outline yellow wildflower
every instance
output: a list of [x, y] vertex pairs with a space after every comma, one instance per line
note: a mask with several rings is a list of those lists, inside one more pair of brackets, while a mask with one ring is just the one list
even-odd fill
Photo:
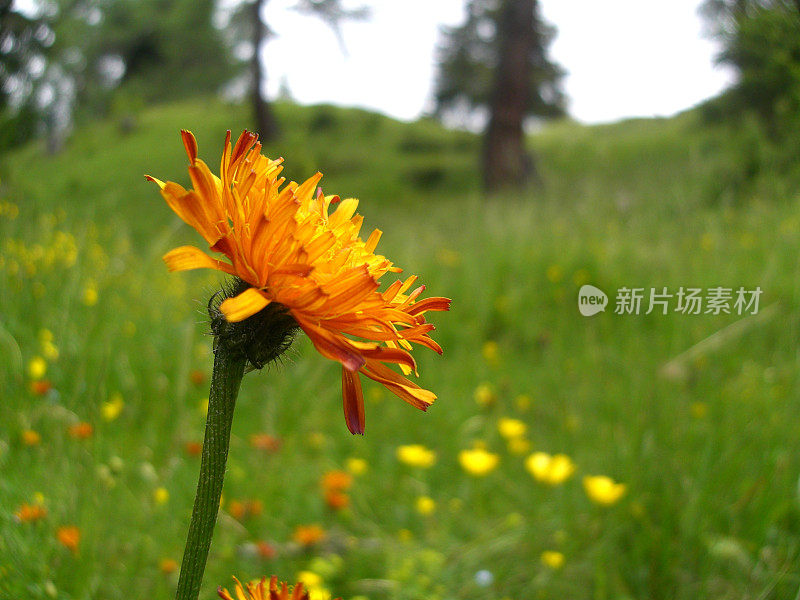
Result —
[[409, 466], [421, 468], [430, 468], [436, 463], [436, 453], [422, 445], [418, 444], [412, 444], [410, 445], [404, 445], [397, 448], [396, 455], [399, 461]]
[[416, 499], [415, 507], [418, 513], [424, 516], [430, 515], [435, 511], [436, 507], [436, 502], [431, 498], [427, 496], [421, 496]]
[[38, 445], [41, 441], [41, 435], [37, 432], [33, 430], [24, 430], [21, 435], [23, 443], [28, 446], [33, 446]]
[[471, 450], [462, 450], [458, 456], [459, 461], [463, 469], [468, 473], [474, 476], [485, 476], [496, 468], [499, 462], [499, 455], [491, 453], [481, 448], [476, 448]]
[[115, 420], [120, 414], [124, 407], [124, 401], [120, 393], [114, 393], [109, 399], [101, 405], [101, 412], [104, 419], [109, 422]]
[[482, 407], [487, 407], [493, 405], [497, 399], [494, 390], [490, 384], [486, 383], [482, 383], [476, 387], [474, 394], [474, 398], [477, 404]]
[[499, 346], [497, 342], [489, 340], [485, 342], [482, 347], [482, 354], [485, 360], [488, 364], [492, 366], [496, 366], [499, 362]]
[[368, 465], [367, 461], [361, 458], [351, 457], [346, 460], [345, 465], [347, 470], [355, 476], [363, 475], [368, 469]]
[[501, 436], [507, 440], [524, 436], [527, 431], [527, 425], [521, 420], [510, 418], [501, 418], [498, 422], [498, 429]]
[[153, 496], [154, 500], [158, 505], [162, 505], [168, 502], [170, 496], [169, 491], [163, 487], [159, 487], [154, 491]]
[[558, 454], [553, 456], [543, 452], [537, 452], [532, 454], [526, 459], [525, 464], [526, 468], [536, 480], [549, 485], [557, 485], [565, 481], [571, 477], [576, 468], [574, 462], [567, 456], [563, 454]]
[[565, 561], [565, 557], [563, 553], [550, 550], [542, 552], [540, 559], [544, 565], [554, 570], [560, 569], [563, 565]]
[[508, 440], [507, 443], [508, 451], [513, 454], [520, 455], [525, 454], [530, 451], [531, 445], [530, 441], [523, 437], [516, 437]]
[[83, 304], [89, 307], [96, 305], [98, 301], [98, 294], [97, 289], [94, 283], [90, 281], [83, 290], [82, 299]]
[[616, 483], [610, 477], [602, 475], [596, 476], [585, 476], [583, 479], [583, 485], [587, 495], [592, 501], [598, 504], [607, 506], [616, 503], [626, 492], [626, 485], [622, 483]]
[[47, 371], [47, 364], [44, 358], [35, 355], [28, 363], [28, 373], [31, 379], [35, 380], [39, 380], [43, 378]]

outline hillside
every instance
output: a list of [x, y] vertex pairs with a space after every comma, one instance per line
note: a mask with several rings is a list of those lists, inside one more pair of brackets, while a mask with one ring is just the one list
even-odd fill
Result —
[[[212, 598], [217, 585], [274, 573], [287, 580], [313, 571], [336, 598], [378, 600], [544, 598], [602, 599], [793, 598], [800, 586], [800, 507], [796, 491], [800, 460], [795, 421], [800, 408], [797, 369], [800, 198], [789, 181], [758, 165], [759, 140], [702, 126], [696, 114], [594, 127], [555, 123], [531, 138], [544, 184], [532, 192], [485, 199], [478, 192], [478, 138], [425, 121], [407, 124], [352, 108], [277, 106], [286, 137], [265, 152], [285, 157], [287, 176], [302, 180], [320, 169], [325, 192], [360, 197], [365, 231], [384, 230], [379, 250], [427, 285], [427, 293], [452, 297], [452, 311], [432, 316], [445, 356], [417, 350], [421, 384], [440, 396], [428, 413], [417, 412], [375, 385], [367, 384], [367, 436], [350, 437], [343, 422], [338, 368], [301, 338], [280, 364], [246, 376], [237, 408], [222, 510], [201, 598]], [[35, 144], [1, 158], [0, 171], [0, 598], [154, 598], [172, 595], [194, 491], [199, 461], [190, 449], [202, 436], [212, 354], [203, 307], [221, 280], [213, 272], [167, 273], [160, 257], [174, 246], [202, 241], [172, 213], [144, 174], [189, 184], [179, 128], [194, 131], [203, 156], [216, 172], [225, 130], [241, 131], [247, 117], [243, 107], [195, 101], [143, 110], [129, 132], [113, 119], [78, 130], [60, 155], [47, 158]], [[621, 288], [717, 287], [762, 289], [759, 314], [614, 314], [614, 293]], [[324, 501], [319, 483], [328, 471], [345, 469], [354, 476], [347, 509], [333, 511]], [[548, 482], [529, 462], [533, 453], [566, 454], [577, 469], [562, 480]], [[624, 496], [605, 505], [587, 496], [583, 477], [604, 474], [625, 485]], [[606, 312], [587, 319], [577, 311], [578, 288], [589, 282], [610, 295]], [[482, 478], [469, 473], [458, 459], [462, 450], [485, 447], [500, 463]], [[398, 461], [397, 448], [421, 443], [437, 456], [429, 469]], [[306, 548], [297, 544], [296, 527], [319, 523], [327, 538]], [[66, 525], [79, 527], [80, 545], [74, 553], [57, 540], [56, 531]], [[32, 523], [14, 516], [24, 503], [44, 506], [47, 515]], [[525, 432], [509, 437], [507, 418], [523, 423]]]

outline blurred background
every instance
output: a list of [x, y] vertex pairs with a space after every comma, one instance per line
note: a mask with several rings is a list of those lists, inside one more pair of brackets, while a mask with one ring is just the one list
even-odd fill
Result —
[[[800, 444], [798, 440], [798, 237], [800, 233], [800, 3], [786, 0], [688, 0], [669, 3], [479, 0], [380, 2], [376, 0], [0, 0], [0, 599], [168, 597], [173, 594], [197, 478], [212, 357], [204, 306], [222, 281], [215, 272], [166, 273], [161, 257], [168, 249], [200, 239], [174, 215], [144, 174], [189, 185], [179, 128], [195, 132], [203, 159], [216, 171], [226, 131], [257, 130], [268, 156], [285, 158], [286, 176], [299, 182], [321, 170], [325, 192], [358, 197], [366, 228], [385, 231], [378, 250], [426, 284], [428, 294], [452, 297], [452, 312], [433, 316], [444, 357], [417, 351], [421, 384], [440, 397], [426, 414], [366, 383], [367, 436], [351, 437], [343, 423], [338, 369], [300, 338], [281, 363], [246, 376], [237, 407], [223, 500], [201, 598], [213, 598], [217, 586], [271, 574], [308, 583], [314, 600], [748, 598], [800, 598]], [[678, 290], [730, 290], [727, 310], [680, 311]], [[578, 291], [588, 283], [609, 295], [606, 310], [587, 318], [578, 309]], [[618, 311], [621, 288], [643, 289], [641, 311]], [[760, 290], [759, 305], [738, 311], [733, 301], [737, 289]], [[648, 310], [651, 291], [670, 294], [667, 308]]]

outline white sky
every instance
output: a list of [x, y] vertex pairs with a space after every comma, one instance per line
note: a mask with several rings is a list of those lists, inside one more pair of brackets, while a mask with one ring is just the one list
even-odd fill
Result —
[[[700, 0], [539, 0], [544, 18], [559, 29], [551, 48], [551, 55], [568, 73], [564, 83], [571, 115], [582, 122], [595, 123], [635, 116], [671, 115], [717, 93], [731, 80], [731, 74], [713, 66], [715, 46], [702, 36], [702, 24], [696, 10]], [[342, 53], [333, 33], [320, 21], [289, 10], [294, 0], [269, 0], [265, 20], [279, 34], [263, 48], [270, 96], [274, 96], [283, 78], [295, 99], [303, 104], [324, 102], [374, 109], [401, 119], [414, 119], [430, 106], [434, 68], [434, 52], [440, 24], [456, 25], [463, 20], [465, 0], [365, 0], [373, 9], [371, 20], [361, 23], [347, 23], [343, 26], [347, 56]]]
[[[732, 73], [713, 66], [714, 44], [702, 36], [702, 23], [696, 12], [701, 0], [539, 0], [544, 18], [559, 29], [550, 56], [568, 72], [564, 82], [570, 116], [587, 123], [605, 122], [633, 116], [669, 116], [717, 93], [732, 79]], [[465, 0], [344, 0], [347, 6], [371, 5], [373, 18], [365, 22], [343, 24], [347, 55], [343, 54], [331, 30], [319, 20], [290, 11], [296, 0], [268, 0], [265, 19], [278, 34], [263, 49], [270, 98], [275, 96], [282, 80], [286, 81], [294, 98], [303, 104], [324, 102], [373, 109], [401, 119], [415, 119], [431, 106], [435, 46], [441, 24], [456, 25], [463, 21]], [[15, 0], [18, 6], [29, 7], [33, 0]]]

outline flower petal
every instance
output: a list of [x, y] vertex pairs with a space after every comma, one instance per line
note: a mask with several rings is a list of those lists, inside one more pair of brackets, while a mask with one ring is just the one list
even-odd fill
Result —
[[223, 261], [210, 257], [199, 249], [192, 246], [181, 246], [170, 251], [163, 256], [163, 258], [170, 272], [196, 269], [201, 268], [209, 268], [221, 271], [230, 274], [234, 274], [233, 266]]
[[345, 418], [348, 429], [353, 434], [363, 435], [365, 430], [365, 423], [364, 402], [362, 388], [358, 372], [353, 372], [342, 366], [342, 383], [343, 405]]
[[239, 322], [257, 313], [268, 305], [270, 301], [261, 290], [251, 287], [235, 297], [229, 298], [222, 302], [220, 308], [229, 322]]
[[419, 409], [425, 411], [435, 400], [436, 396], [433, 392], [423, 389], [378, 361], [373, 359], [368, 359], [366, 364], [361, 371], [367, 376], [383, 385], [402, 399]]

